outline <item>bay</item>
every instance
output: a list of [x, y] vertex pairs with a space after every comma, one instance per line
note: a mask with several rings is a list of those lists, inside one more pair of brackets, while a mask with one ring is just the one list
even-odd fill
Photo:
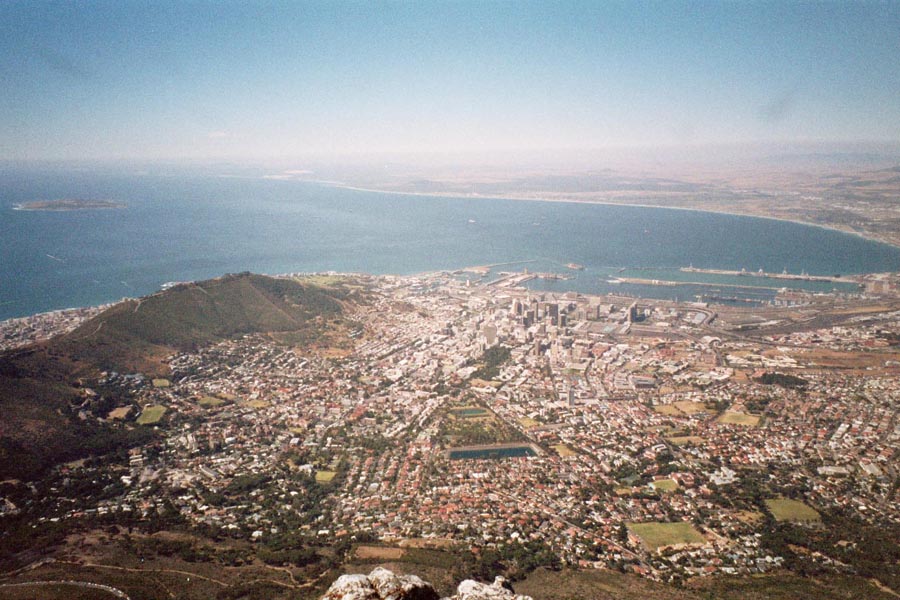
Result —
[[[593, 292], [626, 291], [607, 283], [610, 274], [622, 269], [674, 269], [690, 265], [699, 268], [782, 272], [830, 275], [900, 270], [900, 249], [835, 231], [781, 221], [693, 211], [639, 207], [477, 198], [425, 197], [351, 190], [308, 182], [218, 176], [175, 169], [148, 174], [134, 171], [15, 168], [0, 168], [0, 320], [68, 307], [93, 305], [154, 292], [165, 282], [204, 279], [229, 272], [252, 271], [267, 274], [326, 271], [406, 274], [496, 263], [523, 262], [511, 268], [565, 272], [574, 279], [536, 284], [545, 289]], [[68, 198], [110, 200], [128, 205], [123, 209], [53, 212], [12, 210], [18, 203]], [[671, 297], [673, 289], [642, 286], [630, 292], [653, 297]], [[566, 263], [584, 264], [585, 271], [567, 272]], [[680, 285], [676, 293], [691, 294]]]

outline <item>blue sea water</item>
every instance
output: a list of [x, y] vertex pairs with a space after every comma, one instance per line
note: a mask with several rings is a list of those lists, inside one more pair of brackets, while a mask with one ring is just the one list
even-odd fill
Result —
[[[900, 270], [900, 249], [838, 232], [786, 222], [683, 210], [469, 198], [420, 197], [349, 190], [314, 183], [246, 177], [228, 177], [176, 170], [152, 173], [0, 167], [0, 320], [65, 307], [93, 305], [154, 292], [165, 282], [202, 279], [245, 270], [263, 273], [333, 271], [406, 274], [484, 264], [536, 260], [562, 273], [569, 261], [586, 266], [572, 281], [539, 284], [556, 290], [575, 289], [588, 292], [627, 291], [606, 284], [607, 277], [621, 268], [670, 269], [691, 265], [702, 268], [805, 272], [824, 275]], [[125, 209], [49, 212], [12, 210], [17, 203], [68, 198], [110, 200], [127, 204]], [[673, 289], [644, 286], [631, 293], [670, 298]]]

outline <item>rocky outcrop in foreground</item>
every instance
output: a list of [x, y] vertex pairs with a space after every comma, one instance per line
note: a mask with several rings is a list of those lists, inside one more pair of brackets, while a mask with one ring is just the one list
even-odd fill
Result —
[[[439, 595], [431, 584], [414, 575], [399, 575], [378, 566], [368, 576], [361, 574], [343, 575], [334, 582], [321, 600], [439, 600]], [[492, 584], [486, 584], [470, 580], [465, 580], [459, 584], [456, 595], [443, 600], [533, 600], [529, 597], [515, 594], [505, 578], [498, 576]]]

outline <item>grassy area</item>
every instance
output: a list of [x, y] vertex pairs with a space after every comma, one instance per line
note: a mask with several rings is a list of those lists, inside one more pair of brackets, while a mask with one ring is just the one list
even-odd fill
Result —
[[156, 388], [167, 388], [171, 386], [171, 382], [167, 379], [162, 378], [152, 379], [152, 385]]
[[[441, 434], [448, 446], [462, 446], [514, 442], [519, 441], [522, 437], [518, 430], [507, 424], [490, 411], [476, 407], [469, 406], [452, 409], [449, 413], [450, 418], [445, 419], [442, 424]], [[478, 414], [454, 414], [454, 410], [471, 411], [478, 411]]]
[[719, 422], [727, 424], [734, 424], [738, 425], [751, 426], [755, 427], [759, 424], [760, 420], [759, 416], [730, 411], [725, 411], [718, 419]]
[[307, 283], [321, 287], [331, 287], [346, 282], [348, 278], [340, 275], [309, 275], [298, 278], [298, 281], [302, 283]]
[[136, 421], [138, 425], [150, 425], [158, 423], [162, 418], [167, 409], [165, 406], [157, 405], [153, 405], [151, 406], [145, 407], [141, 414]]
[[540, 422], [528, 417], [523, 417], [518, 420], [520, 425], [527, 429], [539, 426]]
[[679, 401], [674, 403], [675, 408], [676, 407], [682, 412], [688, 415], [695, 414], [707, 411], [705, 404], [700, 402], [686, 401]]
[[891, 592], [880, 589], [870, 581], [863, 578], [849, 575], [818, 575], [814, 577], [802, 577], [786, 573], [777, 573], [771, 575], [747, 577], [726, 577], [698, 578], [696, 582], [698, 594], [702, 593], [701, 598], [713, 598], [725, 600], [793, 600], [800, 598], [815, 598], [819, 600], [857, 599], [874, 600], [889, 600], [897, 596]]
[[[343, 311], [335, 290], [328, 290], [287, 280], [249, 274], [227, 276], [212, 280], [176, 286], [162, 293], [143, 298], [138, 310], [133, 302], [122, 303], [112, 307], [56, 342], [59, 349], [67, 353], [75, 351], [82, 361], [100, 368], [128, 372], [138, 371], [163, 376], [161, 365], [165, 357], [177, 350], [188, 350], [240, 334], [259, 332], [307, 332], [314, 337], [321, 333], [315, 317], [332, 318]], [[156, 368], [149, 364], [148, 353], [153, 355]], [[102, 329], [98, 329], [98, 322], [104, 323]]]
[[573, 450], [566, 444], [558, 444], [551, 447], [556, 451], [559, 456], [564, 457], [575, 456], [577, 453]]
[[740, 511], [735, 514], [736, 518], [744, 523], [753, 524], [760, 522], [764, 517], [763, 513], [756, 511]]
[[558, 572], [539, 569], [527, 576], [525, 580], [513, 583], [516, 593], [529, 595], [537, 599], [550, 600], [700, 600], [700, 596], [688, 590], [680, 589], [650, 580], [605, 569], [588, 569], [584, 570], [568, 569]]
[[267, 401], [258, 399], [256, 400], [251, 400], [244, 403], [245, 405], [255, 409], [260, 409], [268, 407], [269, 403]]
[[211, 396], [204, 396], [199, 400], [198, 404], [202, 407], [208, 408], [220, 406], [226, 402], [222, 399]]
[[316, 471], [315, 478], [316, 482], [321, 483], [328, 483], [333, 480], [337, 473], [334, 471], [322, 470]]
[[649, 549], [656, 550], [667, 546], [683, 544], [704, 544], [706, 540], [690, 523], [684, 522], [667, 523], [657, 522], [648, 522], [646, 523], [631, 523], [627, 525], [629, 530], [640, 538]]
[[804, 503], [799, 501], [786, 498], [765, 499], [765, 504], [777, 521], [801, 521], [806, 522], [813, 521], [817, 522], [821, 520], [819, 513]]
[[[121, 535], [111, 535], [105, 531], [95, 531], [85, 534], [75, 533], [63, 543], [62, 551], [70, 556], [76, 555], [90, 565], [47, 563], [15, 578], [4, 577], [3, 584], [27, 580], [66, 581], [86, 581], [109, 585], [121, 590], [134, 600], [170, 600], [175, 597], [191, 600], [211, 599], [262, 598], [269, 600], [298, 600], [304, 597], [297, 594], [287, 573], [269, 568], [257, 561], [236, 566], [226, 566], [212, 557], [233, 550], [249, 558], [254, 551], [243, 543], [217, 542], [213, 544], [204, 539], [168, 533], [162, 533], [152, 536], [137, 535], [126, 543]], [[82, 588], [70, 585], [0, 588], [0, 598], [14, 600], [116, 600], [109, 592]], [[197, 550], [189, 560], [182, 558], [185, 550]], [[318, 598], [324, 590], [306, 597]], [[317, 573], [309, 569], [310, 579]]]
[[661, 491], [670, 492], [679, 488], [678, 484], [675, 480], [669, 479], [663, 479], [652, 482], [652, 486], [656, 489]]
[[692, 415], [708, 411], [704, 403], [688, 401], [680, 401], [670, 404], [657, 405], [653, 407], [656, 412], [668, 416], [679, 416]]
[[682, 446], [690, 444], [697, 445], [703, 443], [703, 438], [698, 436], [676, 436], [666, 438], [669, 442], [677, 446]]

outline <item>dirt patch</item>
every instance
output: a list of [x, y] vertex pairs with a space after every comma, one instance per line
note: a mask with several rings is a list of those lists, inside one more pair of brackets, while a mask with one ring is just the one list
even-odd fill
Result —
[[356, 550], [355, 557], [359, 559], [397, 560], [403, 557], [406, 551], [401, 548], [374, 546], [359, 546]]

